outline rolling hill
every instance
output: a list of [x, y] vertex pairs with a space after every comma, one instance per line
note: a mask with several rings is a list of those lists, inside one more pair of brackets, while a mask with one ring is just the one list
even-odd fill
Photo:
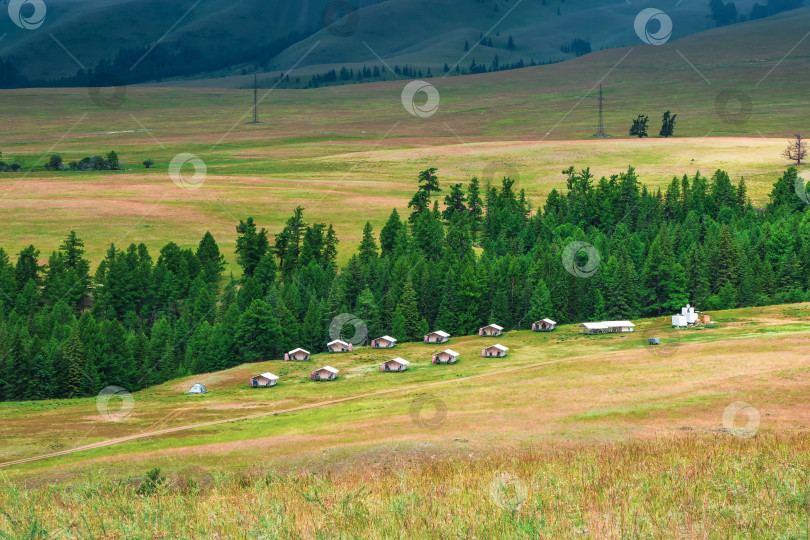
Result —
[[[121, 78], [153, 82], [157, 79], [226, 77], [246, 71], [285, 71], [295, 66], [314, 73], [350, 66], [376, 63], [378, 56], [391, 66], [407, 64], [440, 73], [444, 65], [467, 67], [472, 60], [489, 66], [497, 56], [500, 64], [559, 61], [587, 51], [562, 51], [574, 40], [586, 40], [590, 51], [641, 44], [633, 23], [640, 10], [653, 4], [632, 4], [617, 0], [584, 0], [577, 2], [555, 0], [449, 0], [413, 2], [409, 0], [365, 1], [355, 6], [357, 11], [347, 11], [349, 3], [321, 0], [264, 2], [249, 0], [238, 3], [214, 0], [181, 3], [157, 1], [111, 0], [103, 2], [71, 1], [49, 4], [45, 23], [35, 30], [23, 30], [5, 19], [1, 27], [0, 57], [10, 61], [29, 79], [40, 83], [74, 75], [81, 68], [115, 71]], [[666, 12], [673, 22], [672, 39], [689, 36], [714, 26], [706, 0], [685, 0]], [[753, 0], [737, 2], [741, 15], [750, 12]], [[114, 62], [114, 69], [101, 61]], [[514, 47], [508, 46], [512, 35]]]

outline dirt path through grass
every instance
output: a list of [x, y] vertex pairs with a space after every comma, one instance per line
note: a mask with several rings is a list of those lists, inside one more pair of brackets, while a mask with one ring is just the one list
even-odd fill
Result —
[[[0, 468], [22, 464], [114, 445], [140, 439], [194, 429], [259, 418], [330, 406], [340, 403], [399, 392], [405, 392], [472, 380], [485, 377], [490, 377], [523, 370], [540, 368], [548, 365], [571, 362], [593, 357], [593, 355], [588, 355], [541, 362], [449, 380], [382, 390], [279, 410], [253, 414], [234, 418], [187, 425], [140, 433], [106, 440], [56, 452], [0, 463]], [[598, 356], [609, 356], [627, 351], [621, 350], [602, 354]]]

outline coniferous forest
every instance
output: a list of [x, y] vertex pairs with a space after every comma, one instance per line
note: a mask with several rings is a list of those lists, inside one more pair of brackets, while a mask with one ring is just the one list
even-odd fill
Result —
[[441, 329], [456, 335], [475, 332], [482, 325], [493, 321], [508, 329], [528, 329], [533, 321], [547, 317], [562, 323], [669, 315], [689, 301], [703, 311], [810, 300], [810, 218], [807, 189], [792, 166], [775, 182], [766, 208], [753, 208], [742, 180], [735, 184], [725, 172], [674, 179], [665, 190], [651, 191], [641, 184], [632, 167], [622, 174], [596, 180], [588, 169], [563, 171], [567, 184], [564, 192], [553, 190], [540, 210], [535, 208], [507, 177], [498, 185], [482, 185], [474, 177], [469, 183], [441, 186], [434, 168], [422, 172], [406, 216], [394, 210], [380, 232], [365, 224], [361, 246], [342, 269], [337, 267], [338, 239], [332, 225], [309, 222], [299, 206], [280, 233], [270, 233], [248, 218], [236, 225], [236, 258], [242, 277], [225, 276], [225, 260], [213, 236], [207, 232], [194, 250], [170, 243], [154, 254], [145, 245], [111, 246], [96, 269], [90, 267], [80, 235], [71, 230], [58, 248], [47, 256], [31, 245], [14, 256], [0, 248], [0, 398], [7, 401], [88, 396], [111, 384], [133, 391], [183, 375], [224, 369], [245, 362], [282, 358], [285, 351], [298, 347], [324, 352], [332, 318], [348, 312], [365, 322], [370, 338], [389, 333], [401, 341], [418, 340], [429, 330]]

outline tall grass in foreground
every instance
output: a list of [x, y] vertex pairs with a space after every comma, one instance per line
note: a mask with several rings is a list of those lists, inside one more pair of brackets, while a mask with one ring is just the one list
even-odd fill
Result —
[[301, 472], [280, 474], [254, 467], [235, 474], [212, 471], [148, 474], [115, 481], [94, 477], [67, 487], [24, 488], [5, 479], [0, 486], [0, 538], [448, 538], [595, 537], [804, 537], [808, 535], [810, 433], [762, 435], [752, 439], [736, 439], [729, 435], [691, 436], [615, 445], [565, 446], [497, 453], [484, 457], [433, 460], [428, 456], [406, 466], [393, 463], [390, 469], [366, 469], [360, 462], [351, 470], [334, 473]]

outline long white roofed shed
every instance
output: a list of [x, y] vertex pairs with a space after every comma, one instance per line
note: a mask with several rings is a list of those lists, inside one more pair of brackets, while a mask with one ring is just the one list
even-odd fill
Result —
[[450, 334], [440, 330], [428, 333], [424, 337], [424, 343], [444, 343], [449, 340]]
[[335, 379], [339, 371], [339, 370], [330, 366], [326, 366], [311, 372], [311, 380], [318, 381], [326, 380], [330, 381]]
[[388, 335], [384, 335], [371, 341], [371, 348], [390, 348], [394, 347], [397, 341], [396, 339]]
[[479, 336], [500, 336], [504, 328], [496, 324], [490, 324], [479, 329]]
[[509, 349], [501, 344], [496, 344], [482, 349], [482, 357], [504, 357]]
[[271, 373], [267, 372], [250, 378], [250, 387], [271, 387], [276, 385], [279, 377]]
[[432, 364], [440, 364], [455, 363], [460, 355], [456, 352], [452, 350], [448, 349], [433, 355], [432, 360]]
[[605, 321], [601, 322], [594, 322], [582, 323], [579, 325], [580, 333], [590, 334], [624, 332], [633, 332], [635, 325], [630, 321]]
[[305, 350], [301, 348], [297, 348], [292, 350], [285, 354], [284, 361], [303, 361], [308, 360], [310, 356], [310, 352]]
[[388, 372], [395, 371], [397, 372], [406, 370], [410, 363], [410, 362], [401, 358], [397, 357], [381, 364], [381, 370]]
[[330, 352], [348, 352], [353, 351], [353, 345], [344, 341], [340, 340], [335, 340], [327, 343], [327, 350]]

